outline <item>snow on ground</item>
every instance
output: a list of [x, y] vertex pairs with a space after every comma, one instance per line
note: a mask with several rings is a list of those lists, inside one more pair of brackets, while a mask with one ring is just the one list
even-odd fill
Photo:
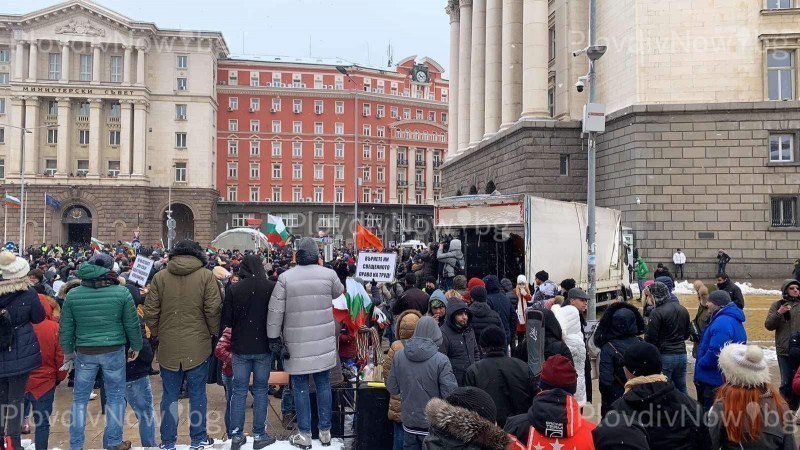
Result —
[[[323, 447], [318, 440], [314, 440], [312, 449], [338, 450], [342, 450], [344, 445], [342, 439], [333, 439], [332, 444], [326, 447]], [[265, 448], [269, 450], [296, 450], [298, 449], [287, 442], [289, 441], [279, 441]], [[211, 447], [209, 449], [219, 450], [230, 449], [230, 440], [226, 441], [218, 441]], [[29, 440], [25, 439], [22, 441], [24, 450], [34, 450], [34, 444]], [[252, 450], [252, 439], [248, 437], [248, 441], [242, 448], [242, 450]], [[176, 450], [189, 450], [189, 445], [177, 445]], [[133, 450], [144, 450], [147, 448], [139, 447], [133, 447]], [[53, 450], [61, 450], [57, 448]]]
[[[768, 347], [761, 345], [757, 342], [748, 342], [754, 344], [759, 344], [763, 351], [765, 360], [771, 363], [777, 363], [777, 358], [776, 349], [774, 346]], [[692, 357], [692, 349], [695, 344], [691, 343], [687, 343], [688, 364], [693, 366], [695, 362], [695, 358]]]
[[[773, 290], [753, 287], [752, 283], [748, 282], [734, 282], [741, 290], [744, 295], [781, 295], [781, 290]], [[674, 294], [679, 295], [695, 295], [696, 293], [691, 282], [687, 281], [680, 281], [675, 284]], [[639, 294], [638, 284], [632, 282], [631, 287], [633, 294]]]

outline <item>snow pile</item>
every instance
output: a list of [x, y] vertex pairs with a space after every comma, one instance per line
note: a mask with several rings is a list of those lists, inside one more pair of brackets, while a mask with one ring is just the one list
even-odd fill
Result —
[[688, 281], [681, 281], [676, 283], [674, 293], [677, 295], [696, 295], [696, 291], [694, 289], [693, 284]]
[[[752, 283], [748, 282], [735, 282], [735, 285], [741, 289], [743, 295], [774, 295], [778, 296], [782, 295], [781, 290], [773, 290], [753, 287]], [[674, 293], [677, 295], [696, 295], [696, 291], [695, 291], [692, 283], [688, 281], [676, 282]], [[639, 292], [638, 285], [634, 283], [635, 284], [631, 284], [631, 289], [633, 293], [638, 295]]]
[[[777, 358], [776, 349], [774, 346], [768, 347], [761, 346], [763, 351], [765, 360], [770, 363], [777, 363]], [[692, 350], [693, 346], [698, 344], [691, 343], [687, 343], [687, 352], [688, 364], [693, 366], [695, 363], [695, 359], [692, 355]]]
[[779, 290], [771, 290], [758, 288], [754, 288], [751, 283], [747, 282], [741, 283], [735, 283], [741, 290], [744, 295], [774, 295], [779, 296], [783, 293]]

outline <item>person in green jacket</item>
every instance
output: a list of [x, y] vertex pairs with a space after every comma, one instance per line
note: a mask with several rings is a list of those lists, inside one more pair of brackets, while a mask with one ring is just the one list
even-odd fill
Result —
[[644, 259], [640, 255], [636, 262], [636, 272], [637, 280], [639, 288], [639, 302], [642, 298], [642, 293], [644, 289], [644, 283], [647, 279], [649, 273], [649, 269]]
[[[102, 370], [107, 399], [105, 434], [109, 450], [130, 448], [130, 442], [123, 442], [123, 424], [125, 407], [126, 363], [136, 359], [143, 344], [139, 321], [133, 299], [128, 289], [120, 284], [118, 276], [110, 270], [115, 262], [108, 254], [98, 253], [79, 267], [76, 275], [82, 283], [68, 292], [62, 308], [59, 339], [65, 355], [64, 370], [69, 370], [74, 364], [75, 376], [70, 428], [70, 448], [83, 448], [87, 404], [94, 385], [97, 371]], [[125, 344], [130, 344], [130, 350], [126, 356]]]

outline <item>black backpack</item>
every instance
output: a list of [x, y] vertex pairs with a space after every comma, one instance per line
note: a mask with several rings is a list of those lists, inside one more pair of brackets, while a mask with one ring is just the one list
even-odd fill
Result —
[[460, 259], [456, 259], [456, 262], [454, 266], [453, 265], [454, 271], [454, 276], [465, 275], [465, 272]]
[[14, 344], [15, 336], [15, 327], [14, 327], [10, 312], [8, 309], [0, 309], [0, 352], [12, 351], [11, 350]]

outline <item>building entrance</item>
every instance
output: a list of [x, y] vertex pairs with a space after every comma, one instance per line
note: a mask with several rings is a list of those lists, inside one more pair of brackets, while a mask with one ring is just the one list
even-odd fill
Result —
[[64, 213], [62, 220], [66, 233], [67, 243], [75, 245], [89, 244], [92, 237], [92, 218], [89, 210], [81, 206], [74, 206], [67, 209]]

